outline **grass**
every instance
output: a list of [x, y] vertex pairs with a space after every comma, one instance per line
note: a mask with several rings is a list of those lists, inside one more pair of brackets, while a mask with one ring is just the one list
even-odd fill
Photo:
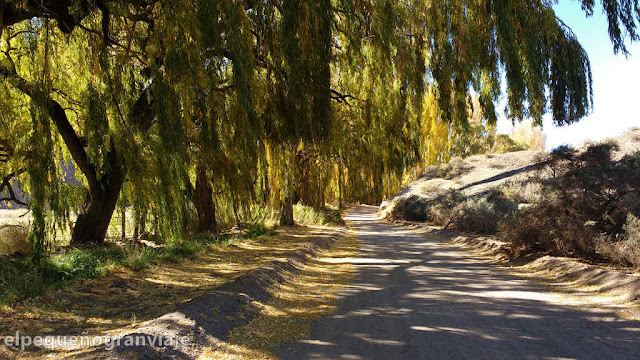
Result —
[[[277, 218], [277, 211], [264, 207], [252, 208], [251, 214], [242, 225], [240, 230], [226, 232], [216, 237], [209, 234], [197, 234], [184, 239], [153, 247], [134, 244], [119, 244], [107, 242], [102, 246], [86, 248], [63, 248], [49, 257], [39, 269], [35, 268], [28, 257], [0, 256], [0, 304], [10, 305], [26, 299], [38, 297], [50, 290], [62, 288], [85, 280], [96, 279], [109, 275], [119, 268], [124, 268], [140, 271], [152, 265], [170, 262], [177, 262], [209, 248], [213, 245], [228, 244], [240, 239], [255, 239], [273, 234]], [[340, 212], [334, 209], [316, 210], [297, 203], [294, 207], [294, 218], [299, 224], [314, 226], [331, 226], [341, 222]]]
[[11, 304], [29, 298], [40, 296], [48, 290], [61, 288], [84, 280], [100, 278], [110, 274], [117, 268], [125, 267], [138, 271], [144, 269], [152, 264], [175, 261], [191, 256], [198, 252], [219, 241], [213, 237], [194, 236], [177, 243], [172, 243], [165, 246], [155, 248], [143, 246], [121, 246], [111, 243], [99, 247], [67, 249], [50, 256], [39, 269], [33, 266], [29, 257], [0, 257], [0, 303]]
[[[236, 240], [226, 245], [212, 245], [208, 249], [182, 261], [153, 264], [143, 271], [135, 271], [130, 268], [116, 268], [110, 276], [84, 281], [64, 289], [49, 291], [40, 297], [19, 302], [12, 306], [0, 306], [0, 336], [10, 336], [19, 330], [21, 334], [35, 335], [48, 334], [63, 334], [72, 335], [85, 333], [91, 336], [108, 334], [117, 335], [132, 331], [144, 323], [176, 310], [181, 303], [210, 292], [224, 283], [235, 279], [249, 271], [266, 265], [273, 261], [286, 261], [291, 254], [314, 239], [330, 237], [337, 233], [338, 229], [296, 226], [276, 229], [274, 235], [250, 239]], [[56, 353], [43, 353], [38, 356], [33, 352], [13, 353], [9, 358], [26, 359], [48, 359]], [[307, 278], [311, 283], [315, 277], [322, 275], [314, 273]], [[327, 278], [327, 286], [336, 286], [331, 279]], [[333, 271], [326, 271], [323, 275], [333, 276]], [[70, 358], [79, 358], [75, 355], [68, 354]], [[56, 354], [64, 358], [67, 353]], [[0, 346], [0, 358], [4, 358]], [[301, 304], [310, 306], [314, 304]]]
[[327, 206], [322, 209], [315, 209], [298, 203], [294, 205], [294, 218], [295, 222], [302, 225], [321, 226], [328, 226], [343, 225], [344, 223], [341, 217], [340, 211], [336, 208]]

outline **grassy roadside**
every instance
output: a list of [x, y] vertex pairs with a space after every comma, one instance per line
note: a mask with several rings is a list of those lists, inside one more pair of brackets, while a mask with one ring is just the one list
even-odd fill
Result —
[[[36, 299], [49, 291], [64, 288], [83, 281], [103, 278], [122, 270], [142, 271], [150, 266], [176, 262], [210, 249], [249, 239], [255, 239], [273, 234], [277, 217], [276, 211], [262, 209], [247, 224], [243, 224], [243, 231], [231, 232], [216, 236], [209, 234], [199, 234], [166, 244], [150, 242], [151, 246], [140, 244], [107, 242], [104, 246], [80, 249], [76, 248], [62, 248], [47, 259], [40, 269], [35, 268], [28, 257], [0, 257], [0, 304], [9, 306], [28, 299]], [[317, 210], [297, 204], [294, 208], [294, 215], [297, 222], [302, 225], [319, 226], [330, 226], [339, 225], [341, 220], [339, 211], [330, 209]]]
[[[227, 246], [219, 246], [180, 262], [150, 266], [148, 270], [136, 272], [130, 270], [120, 271], [106, 278], [91, 280], [64, 290], [49, 292], [36, 302], [22, 303], [11, 308], [0, 308], [0, 336], [12, 336], [17, 330], [22, 334], [38, 335], [47, 334], [65, 335], [86, 333], [92, 335], [122, 334], [137, 328], [140, 324], [176, 310], [181, 303], [210, 292], [221, 285], [274, 260], [283, 261], [303, 245], [319, 237], [326, 237], [339, 229], [306, 227], [280, 228], [275, 235], [235, 242]], [[28, 359], [66, 357], [66, 353], [34, 352], [16, 352], [4, 353], [0, 346], [0, 358]], [[324, 276], [336, 276], [331, 271]]]
[[175, 310], [178, 304], [209, 292], [213, 289], [247, 272], [275, 260], [284, 260], [292, 253], [315, 237], [336, 231], [335, 227], [298, 226], [290, 228], [275, 229], [272, 233], [243, 239], [237, 238], [227, 242], [198, 245], [190, 256], [185, 252], [170, 260], [160, 257], [163, 253], [159, 252], [155, 262], [148, 262], [144, 270], [136, 270], [129, 266], [117, 266], [109, 270], [109, 274], [81, 281], [69, 282], [66, 287], [47, 291], [40, 296], [15, 303], [10, 306], [0, 305], [0, 337], [10, 335], [19, 330], [23, 334], [77, 334], [81, 333], [104, 334], [121, 331]]
[[[11, 305], [17, 302], [41, 296], [48, 291], [67, 287], [86, 280], [97, 279], [110, 275], [122, 269], [128, 269], [139, 271], [147, 268], [152, 265], [175, 262], [187, 258], [215, 246], [224, 245], [244, 238], [231, 236], [216, 237], [212, 235], [196, 235], [177, 242], [155, 247], [136, 244], [126, 244], [122, 245], [111, 243], [98, 247], [65, 249], [54, 254], [38, 269], [34, 267], [28, 257], [0, 257], [0, 304]], [[245, 238], [256, 238], [268, 234], [268, 231], [257, 228], [249, 233]]]

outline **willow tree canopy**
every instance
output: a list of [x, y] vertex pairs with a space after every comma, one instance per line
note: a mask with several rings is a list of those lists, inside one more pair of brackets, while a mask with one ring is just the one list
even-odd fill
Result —
[[[569, 124], [585, 116], [592, 107], [591, 72], [588, 57], [571, 30], [557, 18], [549, 0], [444, 0], [422, 1], [374, 0], [0, 0], [0, 90], [1, 120], [0, 159], [5, 165], [3, 177], [28, 176], [32, 208], [48, 209], [65, 215], [71, 207], [81, 207], [73, 236], [74, 242], [102, 241], [123, 186], [132, 188], [129, 203], [158, 203], [159, 215], [169, 217], [171, 226], [185, 222], [183, 197], [196, 166], [199, 174], [218, 174], [228, 185], [234, 199], [255, 197], [256, 178], [268, 160], [285, 168], [269, 177], [288, 179], [289, 152], [301, 143], [317, 147], [318, 158], [349, 159], [349, 166], [369, 172], [377, 183], [387, 171], [400, 170], [418, 159], [425, 113], [464, 128], [472, 105], [477, 103], [484, 117], [495, 123], [502, 78], [507, 82], [508, 114], [515, 119], [530, 117], [540, 122], [544, 113], [550, 112], [556, 124]], [[636, 29], [640, 14], [637, 0], [580, 0], [586, 16], [602, 9], [608, 17], [610, 37], [616, 52], [626, 53], [625, 40], [638, 41]], [[61, 176], [59, 162], [72, 157], [88, 192], [81, 206], [69, 204], [67, 190], [57, 185]], [[42, 234], [45, 226], [39, 219], [35, 223]]]

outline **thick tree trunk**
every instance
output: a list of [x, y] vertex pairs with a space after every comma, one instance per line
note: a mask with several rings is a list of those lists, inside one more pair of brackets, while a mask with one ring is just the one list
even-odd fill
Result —
[[101, 190], [89, 195], [85, 204], [76, 221], [72, 235], [71, 245], [75, 246], [80, 245], [84, 245], [92, 243], [99, 244], [103, 243], [110, 222], [116, 207], [116, 205], [124, 180], [124, 174], [119, 172], [104, 183]]
[[[101, 172], [90, 160], [84, 148], [85, 143], [77, 134], [70, 122], [63, 107], [53, 99], [40, 91], [39, 87], [32, 84], [19, 76], [14, 70], [0, 64], [0, 76], [13, 79], [13, 85], [43, 108], [47, 109], [77, 167], [87, 179], [89, 194], [73, 228], [71, 244], [75, 246], [91, 243], [103, 243], [110, 222], [114, 212], [118, 198], [126, 176], [126, 171], [114, 147], [109, 151], [106, 159], [109, 164]], [[153, 98], [152, 93], [148, 87], [140, 95], [133, 107], [129, 116], [129, 120], [138, 127], [138, 131], [145, 132], [151, 127], [153, 118]], [[34, 14], [23, 19], [38, 15]], [[40, 8], [44, 8], [40, 3]]]
[[204, 166], [198, 166], [196, 177], [196, 187], [195, 191], [196, 201], [196, 205], [198, 216], [198, 232], [208, 232], [217, 233], [217, 225], [212, 194], [212, 189]]

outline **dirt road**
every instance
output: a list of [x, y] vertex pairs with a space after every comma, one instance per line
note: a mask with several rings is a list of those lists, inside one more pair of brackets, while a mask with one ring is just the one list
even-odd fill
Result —
[[357, 273], [352, 282], [342, 294], [337, 311], [315, 323], [310, 338], [293, 344], [286, 344], [276, 350], [281, 359], [547, 359], [640, 359], [640, 322], [623, 320], [609, 312], [571, 302], [565, 294], [550, 292], [548, 288], [510, 274], [504, 270], [436, 238], [384, 222], [375, 216], [376, 208], [363, 206], [352, 210], [347, 217], [351, 228], [359, 234], [361, 241], [359, 258], [344, 260], [354, 262]]

